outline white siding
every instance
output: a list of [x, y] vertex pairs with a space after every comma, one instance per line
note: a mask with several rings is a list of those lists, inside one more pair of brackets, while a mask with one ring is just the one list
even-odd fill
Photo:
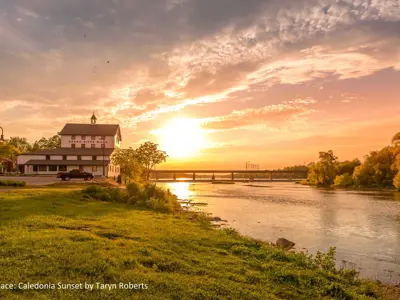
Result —
[[82, 160], [92, 160], [92, 156], [82, 156]]
[[63, 156], [61, 155], [51, 155], [50, 158], [50, 160], [62, 160]]
[[77, 160], [77, 156], [67, 156], [67, 160]]
[[44, 160], [46, 159], [46, 155], [19, 155], [17, 158], [17, 164], [20, 165], [24, 164], [28, 161], [31, 160]]
[[80, 146], [84, 143], [86, 148], [91, 148], [91, 145], [94, 144], [96, 148], [100, 148], [103, 143], [105, 144], [105, 148], [113, 148], [116, 146], [121, 147], [120, 146], [120, 142], [118, 146], [116, 143], [116, 136], [106, 136], [104, 141], [101, 138], [101, 136], [96, 136], [95, 140], [91, 140], [91, 136], [86, 136], [86, 140], [82, 140], [82, 136], [80, 135], [76, 135], [75, 140], [72, 140], [72, 136], [70, 135], [62, 135], [61, 138], [61, 147], [64, 148], [71, 148], [71, 144], [75, 144], [77, 149], [82, 147]]

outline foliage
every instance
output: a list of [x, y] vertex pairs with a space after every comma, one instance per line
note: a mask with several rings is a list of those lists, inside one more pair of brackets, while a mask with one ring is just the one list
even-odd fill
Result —
[[395, 134], [392, 139], [392, 143], [395, 144], [400, 143], [400, 132], [399, 132]]
[[334, 186], [337, 187], [348, 187], [353, 185], [354, 183], [352, 175], [348, 173], [344, 173], [343, 175], [337, 175], [334, 182]]
[[21, 181], [5, 180], [0, 180], [0, 186], [11, 186], [22, 187], [26, 185], [26, 182], [25, 181]]
[[305, 165], [295, 165], [293, 166], [284, 167], [283, 170], [284, 171], [299, 171], [307, 173], [309, 171], [309, 167]]
[[16, 164], [17, 156], [20, 152], [17, 148], [12, 145], [10, 145], [6, 143], [1, 143], [0, 146], [0, 157], [8, 159], [12, 161], [14, 165]]
[[357, 186], [364, 187], [393, 187], [393, 181], [396, 175], [397, 171], [395, 167], [396, 157], [398, 154], [398, 149], [395, 147], [388, 146], [379, 151], [371, 151], [370, 154], [365, 157], [363, 164], [355, 168], [353, 176], [354, 181]]
[[322, 186], [328, 186], [332, 185], [336, 176], [336, 163], [337, 157], [334, 155], [332, 149], [327, 152], [320, 152], [319, 155], [320, 161], [315, 164], [311, 166], [309, 171], [307, 180], [313, 185]]
[[55, 135], [49, 138], [42, 137], [40, 140], [34, 142], [32, 146], [31, 147], [31, 151], [45, 150], [52, 149], [60, 148], [61, 146], [61, 139], [59, 135]]
[[336, 166], [336, 174], [338, 175], [342, 175], [346, 173], [351, 174], [353, 174], [354, 170], [356, 167], [361, 165], [361, 163], [359, 159], [355, 159], [351, 161], [347, 160], [342, 162], [338, 162]]
[[133, 206], [84, 199], [77, 189], [56, 187], [48, 188], [40, 187], [3, 194], [0, 215], [1, 249], [0, 261], [1, 269], [0, 282], [89, 283], [143, 283], [149, 285], [147, 290], [118, 289], [100, 289], [95, 287], [91, 292], [78, 289], [61, 289], [0, 290], [0, 299], [114, 299], [118, 300], [135, 298], [148, 299], [295, 299], [303, 300], [316, 299], [378, 299], [374, 291], [379, 288], [375, 283], [358, 280], [332, 268], [332, 254], [321, 255], [313, 259], [303, 253], [291, 253], [242, 236], [233, 230], [213, 230], [210, 226], [197, 221], [190, 221], [186, 213], [169, 215], [137, 209]]
[[116, 149], [113, 154], [111, 159], [114, 165], [119, 165], [121, 174], [122, 175], [137, 181], [140, 179], [143, 172], [143, 166], [139, 163], [135, 149], [130, 148], [128, 149]]
[[141, 144], [139, 148], [135, 150], [137, 157], [138, 161], [142, 164], [144, 168], [144, 172], [146, 180], [149, 180], [151, 172], [156, 165], [166, 161], [166, 160], [168, 156], [165, 151], [159, 150], [157, 144], [148, 141], [142, 144]]
[[31, 151], [31, 147], [32, 147], [26, 138], [16, 137], [10, 137], [10, 138], [7, 142], [7, 144], [14, 147], [20, 153]]
[[148, 183], [144, 185], [136, 182], [133, 182], [128, 184], [125, 190], [121, 190], [120, 188], [107, 187], [97, 186], [98, 185], [89, 186], [81, 191], [95, 199], [110, 202], [117, 202], [126, 203], [140, 207], [166, 212], [173, 212], [180, 211], [181, 207], [176, 196], [165, 190], [156, 186], [155, 184]]
[[396, 190], [400, 192], [400, 154], [398, 154], [396, 158], [396, 161], [393, 169], [396, 171], [397, 171], [397, 173], [394, 179], [393, 185], [398, 189]]

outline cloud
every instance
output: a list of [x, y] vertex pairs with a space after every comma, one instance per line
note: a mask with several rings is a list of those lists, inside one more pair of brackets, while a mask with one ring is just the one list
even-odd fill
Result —
[[294, 123], [298, 121], [303, 120], [310, 114], [317, 111], [307, 105], [316, 103], [315, 99], [295, 99], [286, 103], [269, 105], [259, 108], [249, 108], [242, 110], [235, 110], [229, 115], [210, 118], [203, 120], [203, 128], [211, 130], [231, 130], [261, 126], [277, 127], [283, 123]]

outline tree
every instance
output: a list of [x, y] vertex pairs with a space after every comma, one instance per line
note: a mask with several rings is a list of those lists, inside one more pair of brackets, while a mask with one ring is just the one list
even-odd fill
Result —
[[26, 138], [16, 137], [10, 137], [10, 138], [7, 142], [8, 145], [12, 146], [17, 149], [21, 153], [30, 151], [32, 146], [31, 145], [27, 140]]
[[399, 132], [395, 134], [392, 139], [392, 143], [395, 144], [400, 144], [400, 132]]
[[310, 170], [309, 171], [307, 180], [312, 184], [320, 186], [325, 186], [332, 185], [336, 176], [336, 163], [337, 157], [334, 155], [332, 150], [325, 152], [320, 152], [319, 157], [320, 161], [315, 164], [310, 166]]
[[139, 180], [143, 171], [143, 169], [141, 165], [138, 160], [137, 155], [135, 150], [131, 148], [127, 149], [116, 149], [111, 158], [114, 165], [119, 165], [120, 169], [121, 175], [125, 176], [129, 178]]
[[2, 143], [1, 145], [0, 143], [0, 157], [5, 158], [12, 160], [14, 166], [16, 163], [17, 155], [20, 154], [20, 151], [16, 148], [13, 146], [6, 143]]
[[34, 142], [34, 143], [31, 150], [33, 151], [44, 150], [60, 148], [61, 146], [61, 139], [59, 135], [55, 135], [51, 137], [47, 139], [48, 138], [43, 137], [39, 140]]
[[342, 162], [339, 162], [337, 165], [336, 172], [337, 170], [337, 175], [343, 175], [347, 173], [349, 174], [353, 174], [354, 170], [357, 166], [361, 165], [361, 163], [359, 159], [355, 159], [351, 161], [347, 160]]
[[158, 144], [153, 143], [149, 141], [141, 144], [139, 148], [135, 150], [136, 156], [139, 162], [144, 168], [144, 173], [146, 180], [149, 180], [151, 172], [156, 165], [165, 162], [168, 156], [166, 152], [158, 149]]

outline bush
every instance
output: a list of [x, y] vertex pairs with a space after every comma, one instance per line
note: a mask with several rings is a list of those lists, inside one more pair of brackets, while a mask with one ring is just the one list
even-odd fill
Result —
[[140, 207], [166, 212], [173, 212], [181, 210], [181, 207], [176, 196], [170, 193], [170, 192], [158, 187], [154, 184], [149, 183], [144, 185], [134, 182], [128, 184], [125, 190], [121, 190], [120, 188], [115, 188], [95, 186], [90, 186], [82, 190], [83, 193], [88, 195], [95, 199], [105, 201], [126, 203]]
[[345, 173], [345, 174], [337, 176], [336, 177], [334, 182], [334, 186], [337, 187], [348, 187], [353, 185], [354, 183], [352, 176], [348, 173]]
[[0, 186], [7, 186], [22, 187], [26, 185], [26, 182], [22, 181], [5, 180], [0, 180]]

